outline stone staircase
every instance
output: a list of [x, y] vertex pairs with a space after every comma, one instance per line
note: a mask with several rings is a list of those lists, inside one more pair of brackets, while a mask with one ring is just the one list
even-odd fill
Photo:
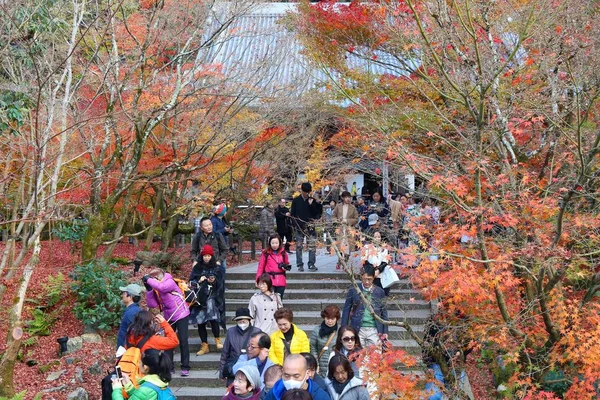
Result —
[[[350, 285], [347, 275], [343, 272], [335, 270], [336, 258], [328, 255], [317, 256], [318, 272], [298, 272], [294, 269], [288, 273], [288, 282], [283, 303], [294, 311], [294, 323], [309, 335], [314, 326], [321, 323], [320, 312], [326, 305], [337, 304], [342, 310], [346, 292]], [[179, 377], [180, 354], [175, 353], [176, 372], [171, 383], [172, 389], [179, 400], [198, 399], [219, 400], [225, 393], [224, 381], [218, 379], [218, 367], [220, 356], [209, 328], [208, 339], [211, 353], [201, 356], [195, 355], [200, 348], [200, 341], [196, 327], [191, 325], [189, 342], [191, 371], [189, 377]], [[430, 304], [423, 299], [418, 291], [411, 289], [409, 282], [402, 279], [392, 290], [388, 303], [388, 313], [392, 320], [407, 320], [417, 334], [422, 335], [426, 321], [430, 314]], [[250, 298], [255, 292], [254, 279], [257, 263], [228, 269], [226, 277], [226, 296], [228, 327], [233, 326], [231, 320], [237, 308], [247, 306]], [[420, 355], [420, 348], [403, 328], [391, 326], [389, 330], [389, 339], [395, 347], [402, 348], [415, 355]], [[223, 340], [226, 335], [222, 333]]]

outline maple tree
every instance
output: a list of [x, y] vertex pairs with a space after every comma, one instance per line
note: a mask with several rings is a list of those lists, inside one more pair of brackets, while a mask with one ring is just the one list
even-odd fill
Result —
[[[421, 245], [403, 251], [414, 284], [421, 288], [426, 298], [439, 301], [438, 321], [449, 327], [468, 325], [462, 346], [473, 349], [489, 346], [517, 368], [509, 383], [518, 397], [533, 396], [542, 387], [547, 371], [561, 370], [569, 387], [565, 398], [595, 398], [594, 384], [600, 377], [597, 353], [600, 349], [598, 308], [599, 272], [598, 154], [600, 150], [598, 51], [597, 3], [589, 1], [452, 1], [446, 2], [401, 0], [339, 4], [328, 0], [317, 4], [301, 3], [294, 24], [311, 59], [328, 71], [330, 95], [351, 105], [337, 110], [346, 127], [330, 140], [349, 158], [387, 159], [392, 167], [415, 175], [425, 182], [429, 195], [439, 200], [444, 212], [441, 225], [427, 224], [427, 217], [412, 219], [409, 227], [421, 240]], [[463, 368], [459, 359], [449, 363], [439, 360], [448, 383]]]

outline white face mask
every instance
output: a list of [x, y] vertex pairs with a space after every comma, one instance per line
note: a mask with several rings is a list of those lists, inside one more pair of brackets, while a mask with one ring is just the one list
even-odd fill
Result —
[[301, 389], [305, 382], [306, 378], [306, 375], [303, 380], [299, 381], [293, 380], [294, 379], [287, 380], [283, 380], [283, 384], [286, 390], [299, 389]]
[[245, 331], [249, 326], [250, 325], [249, 322], [245, 321], [241, 321], [237, 323], [237, 326], [243, 331]]

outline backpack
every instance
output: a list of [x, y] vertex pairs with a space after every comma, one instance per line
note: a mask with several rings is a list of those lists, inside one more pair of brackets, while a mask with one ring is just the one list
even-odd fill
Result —
[[186, 281], [183, 280], [178, 278], [173, 278], [173, 279], [183, 294], [184, 299], [188, 306], [189, 307], [197, 303], [197, 295], [195, 291], [190, 288]]
[[[135, 346], [128, 343], [128, 347], [125, 353], [121, 357], [117, 364], [123, 372], [127, 374], [135, 388], [139, 388], [138, 380], [144, 376], [144, 375], [139, 372], [139, 366], [141, 363], [141, 358], [142, 356], [141, 349], [150, 338], [153, 335], [147, 335]], [[124, 396], [127, 397], [124, 390], [123, 389]]]
[[141, 386], [147, 387], [150, 388], [156, 392], [158, 397], [158, 400], [176, 400], [176, 397], [173, 393], [170, 387], [161, 388], [158, 386], [150, 382], [147, 381], [143, 382]]

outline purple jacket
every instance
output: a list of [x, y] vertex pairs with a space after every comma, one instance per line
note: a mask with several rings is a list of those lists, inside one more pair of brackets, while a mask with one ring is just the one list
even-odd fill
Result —
[[146, 292], [146, 299], [148, 307], [153, 308], [160, 307], [164, 317], [170, 324], [189, 316], [190, 312], [183, 295], [177, 284], [169, 273], [165, 273], [163, 279], [159, 281], [153, 278], [148, 279], [147, 283], [155, 290]]

